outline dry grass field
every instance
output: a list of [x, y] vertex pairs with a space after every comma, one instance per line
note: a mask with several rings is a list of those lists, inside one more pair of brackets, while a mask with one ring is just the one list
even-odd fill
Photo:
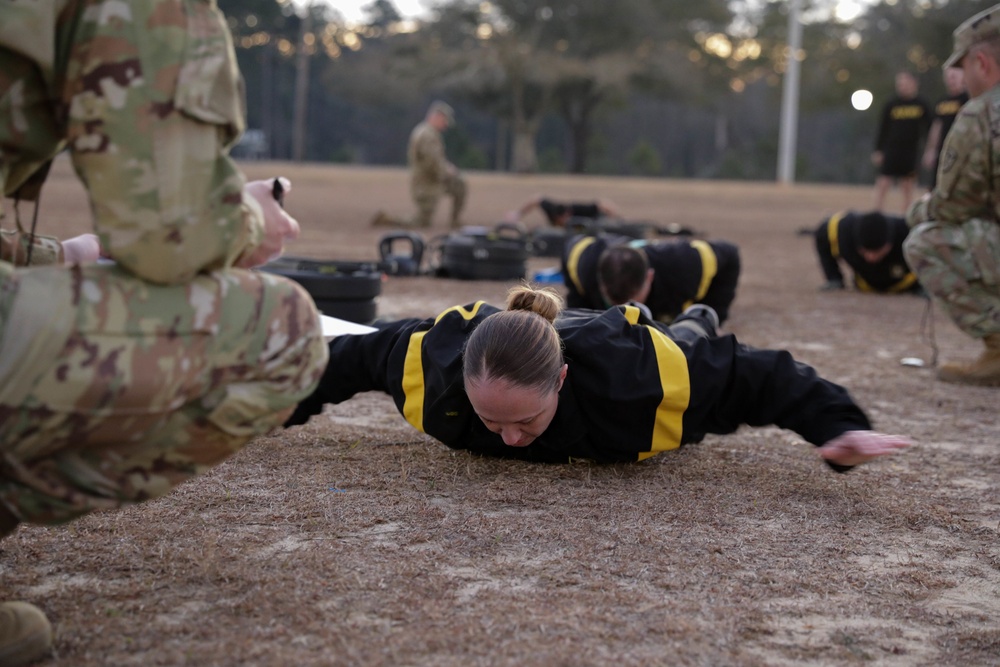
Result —
[[[157, 501], [51, 528], [25, 526], [0, 544], [0, 599], [24, 599], [44, 608], [56, 627], [56, 654], [42, 665], [65, 667], [140, 665], [578, 666], [593, 665], [1000, 665], [1000, 390], [938, 384], [931, 369], [901, 366], [901, 357], [932, 358], [922, 325], [926, 303], [918, 297], [817, 292], [821, 277], [810, 239], [795, 233], [838, 209], [870, 207], [871, 188], [470, 173], [469, 224], [490, 224], [536, 192], [566, 198], [609, 197], [631, 218], [689, 225], [706, 236], [740, 244], [744, 276], [726, 330], [752, 346], [785, 348], [850, 390], [881, 431], [910, 435], [915, 447], [842, 476], [832, 473], [797, 435], [771, 428], [746, 429], [634, 465], [539, 465], [483, 459], [450, 450], [409, 428], [384, 396], [360, 395], [299, 427], [260, 438], [221, 466]], [[288, 175], [295, 184], [286, 204], [305, 229], [290, 253], [335, 259], [375, 259], [380, 231], [367, 224], [378, 208], [403, 217], [410, 211], [404, 170], [247, 163], [250, 176]], [[482, 298], [500, 304], [506, 284], [392, 276], [384, 284], [380, 317], [431, 316], [447, 306]], [[87, 200], [62, 159], [42, 195], [41, 231], [67, 235], [88, 230]], [[931, 319], [942, 359], [979, 352], [936, 308]], [[531, 271], [556, 263], [534, 257]]]

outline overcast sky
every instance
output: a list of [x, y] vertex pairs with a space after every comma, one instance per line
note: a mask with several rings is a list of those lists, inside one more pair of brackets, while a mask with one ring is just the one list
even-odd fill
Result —
[[[372, 0], [329, 0], [328, 4], [338, 10], [348, 22], [362, 22], [365, 18], [362, 8], [370, 4]], [[424, 0], [392, 0], [393, 4], [404, 18], [414, 17], [426, 13], [429, 3]]]
[[[327, 0], [328, 4], [340, 11], [348, 22], [362, 22], [365, 17], [362, 8], [370, 4], [372, 0]], [[404, 18], [411, 18], [428, 13], [428, 7], [436, 4], [436, 0], [392, 0], [394, 5]], [[844, 21], [849, 21], [860, 12], [863, 5], [870, 4], [874, 0], [840, 0], [837, 12], [839, 18]]]

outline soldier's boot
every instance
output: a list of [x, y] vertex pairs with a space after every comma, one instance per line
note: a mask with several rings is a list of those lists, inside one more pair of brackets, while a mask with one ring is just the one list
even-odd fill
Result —
[[19, 667], [41, 659], [51, 652], [53, 642], [51, 625], [42, 611], [33, 605], [23, 602], [7, 602], [0, 604], [0, 665], [7, 667]]
[[450, 229], [455, 230], [459, 229], [463, 226], [461, 218], [461, 212], [464, 204], [461, 202], [453, 201], [450, 213], [449, 222]]
[[1000, 334], [991, 334], [984, 338], [985, 349], [977, 360], [970, 362], [960, 362], [944, 364], [938, 369], [938, 378], [944, 381], [985, 386], [1000, 386]]
[[452, 197], [451, 208], [451, 212], [449, 220], [450, 228], [454, 230], [463, 227], [461, 215], [465, 205], [467, 190], [464, 181], [458, 180], [451, 184], [450, 191]]
[[375, 227], [382, 227], [399, 226], [399, 223], [383, 211], [380, 209], [372, 219], [370, 224]]

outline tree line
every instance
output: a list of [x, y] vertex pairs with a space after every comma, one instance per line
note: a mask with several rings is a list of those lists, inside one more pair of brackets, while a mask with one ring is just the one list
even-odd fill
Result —
[[[789, 2], [756, 0], [542, 0], [443, 0], [426, 20], [404, 20], [390, 0], [375, 0], [366, 7], [363, 25], [350, 25], [329, 5], [296, 6], [287, 0], [218, 0], [230, 26], [247, 89], [248, 135], [235, 153], [242, 156], [375, 165], [403, 165], [408, 134], [434, 98], [451, 102], [459, 121], [445, 136], [449, 156], [463, 169], [773, 180], [776, 172], [782, 78], [791, 57], [800, 61], [801, 91], [795, 174], [800, 182], [868, 182], [875, 173], [869, 161], [881, 105], [892, 96], [895, 72], [909, 69], [921, 81], [921, 95], [931, 103], [944, 94], [940, 65], [951, 51], [954, 27], [991, 4], [980, 0], [889, 0], [868, 6], [848, 22], [836, 19], [833, 0], [802, 0], [804, 24], [801, 50], [793, 54], [787, 44]], [[875, 103], [865, 112], [851, 108], [850, 96], [858, 88], [872, 91]]]

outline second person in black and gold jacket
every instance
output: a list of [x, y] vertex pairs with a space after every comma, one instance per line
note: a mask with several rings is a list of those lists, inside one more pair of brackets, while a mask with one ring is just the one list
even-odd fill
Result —
[[602, 309], [631, 302], [646, 304], [653, 319], [669, 323], [691, 304], [699, 303], [713, 307], [722, 323], [728, 318], [730, 306], [735, 298], [741, 267], [738, 246], [725, 241], [677, 240], [653, 242], [612, 235], [587, 236], [582, 234], [567, 240], [561, 263], [563, 279], [567, 289], [567, 305], [571, 308]]
[[858, 291], [890, 293], [911, 292], [921, 293], [922, 289], [903, 256], [903, 244], [910, 230], [903, 217], [887, 215], [875, 211], [863, 214], [851, 211], [842, 211], [824, 220], [814, 232], [816, 250], [825, 279], [823, 290], [844, 289], [845, 283], [839, 262], [846, 264], [853, 271], [853, 282]]

